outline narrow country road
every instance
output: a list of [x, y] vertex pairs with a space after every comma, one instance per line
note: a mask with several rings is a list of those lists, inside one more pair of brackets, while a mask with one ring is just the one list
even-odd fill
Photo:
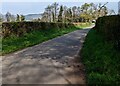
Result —
[[78, 30], [65, 35], [45, 42], [34, 46], [33, 47], [29, 47], [25, 49], [21, 50], [5, 56], [2, 56], [2, 83], [5, 84], [85, 84], [86, 81], [85, 80], [84, 67], [77, 56], [79, 52], [79, 51], [82, 47], [85, 37], [89, 30], [90, 29], [84, 29], [82, 30]]

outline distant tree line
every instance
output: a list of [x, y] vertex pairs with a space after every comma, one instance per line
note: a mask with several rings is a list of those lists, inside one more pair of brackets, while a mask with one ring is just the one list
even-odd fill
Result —
[[[41, 18], [35, 19], [32, 21], [47, 22], [90, 22], [94, 20], [98, 19], [98, 17], [102, 17], [103, 16], [115, 14], [114, 10], [111, 10], [106, 7], [106, 5], [108, 2], [104, 4], [98, 3], [100, 4], [88, 3], [84, 3], [83, 5], [76, 7], [78, 6], [69, 7], [61, 5], [59, 5], [59, 4], [55, 2], [55, 3], [52, 4], [47, 6], [45, 9], [45, 11], [41, 14], [42, 16]], [[5, 15], [5, 17], [4, 19], [1, 13], [0, 16], [0, 22], [3, 21], [11, 22], [12, 21], [20, 22], [21, 21], [25, 21], [25, 17], [24, 15], [20, 15], [18, 14], [15, 16], [13, 15], [9, 12], [8, 11]]]
[[106, 5], [108, 2], [102, 5], [101, 3], [97, 4], [91, 3], [86, 3], [84, 4], [80, 7], [75, 6], [71, 7], [69, 7], [61, 5], [59, 7], [59, 4], [55, 2], [56, 3], [51, 4], [53, 5], [48, 5], [45, 9], [44, 14], [43, 12], [42, 17], [40, 21], [47, 22], [92, 22], [90, 21], [95, 20], [99, 17], [109, 15], [115, 14], [114, 10], [109, 10], [106, 6]]
[[1, 13], [0, 16], [0, 22], [5, 21], [10, 22], [14, 21], [12, 22], [18, 21], [16, 22], [24, 21], [25, 20], [25, 16], [23, 15], [21, 15], [17, 14], [16, 18], [14, 14], [13, 16], [10, 12], [7, 12], [5, 15], [5, 19], [4, 17]]

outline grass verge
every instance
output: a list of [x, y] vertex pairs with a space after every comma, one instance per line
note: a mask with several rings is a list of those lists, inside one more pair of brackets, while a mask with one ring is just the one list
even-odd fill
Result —
[[108, 84], [119, 85], [120, 83], [120, 52], [116, 51], [113, 47], [113, 44], [111, 43], [105, 42], [104, 38], [101, 35], [97, 34], [95, 30], [93, 28], [88, 34], [86, 38], [85, 42], [81, 51], [82, 60], [86, 68], [87, 82], [88, 85], [93, 84], [99, 85], [102, 84]]
[[50, 39], [54, 38], [58, 36], [60, 36], [67, 33], [80, 29], [81, 28], [72, 27], [71, 28], [57, 29], [42, 30], [32, 31], [34, 32], [27, 33], [23, 36], [19, 37], [17, 37], [13, 35], [13, 36], [2, 39], [2, 55], [3, 55], [16, 51], [30, 46], [41, 43], [41, 42], [46, 41]]
[[83, 28], [90, 27], [88, 26], [94, 25], [94, 23], [90, 23], [86, 22], [88, 23], [73, 23], [77, 26], [75, 27]]

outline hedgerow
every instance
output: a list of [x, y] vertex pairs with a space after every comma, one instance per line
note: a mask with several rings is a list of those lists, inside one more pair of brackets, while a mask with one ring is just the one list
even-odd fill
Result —
[[112, 16], [107, 16], [101, 17], [97, 19], [95, 27], [97, 31], [97, 32], [101, 34], [105, 37], [106, 41], [112, 41], [115, 47], [115, 48], [120, 50], [120, 15], [110, 15]]
[[34, 30], [38, 30], [51, 29], [59, 29], [66, 28], [74, 26], [73, 24], [69, 23], [56, 23], [42, 22], [27, 22], [23, 21], [25, 22], [6, 22], [2, 23], [2, 35], [4, 38], [9, 36], [12, 35], [20, 36], [26, 33], [28, 33]]

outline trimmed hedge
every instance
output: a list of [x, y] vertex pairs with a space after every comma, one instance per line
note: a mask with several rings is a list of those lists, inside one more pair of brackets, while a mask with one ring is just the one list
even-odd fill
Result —
[[26, 33], [29, 33], [30, 31], [42, 29], [44, 30], [45, 29], [59, 29], [64, 28], [73, 27], [74, 25], [70, 23], [55, 23], [41, 22], [27, 22], [23, 21], [25, 22], [6, 22], [2, 23], [2, 35], [4, 38], [9, 36], [12, 35], [20, 36]]
[[120, 50], [120, 15], [110, 15], [112, 16], [107, 16], [101, 17], [97, 19], [95, 27], [98, 33], [102, 34], [105, 38], [107, 41], [112, 41], [113, 42], [115, 47]]

